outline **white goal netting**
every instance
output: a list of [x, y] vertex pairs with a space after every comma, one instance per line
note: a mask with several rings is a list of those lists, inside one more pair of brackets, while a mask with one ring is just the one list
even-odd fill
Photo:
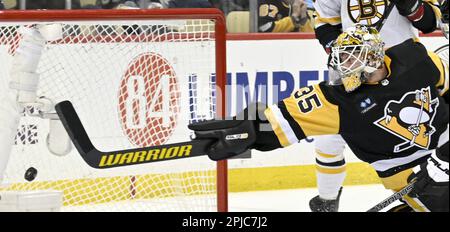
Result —
[[[37, 96], [48, 102], [56, 103], [63, 100], [71, 100], [96, 148], [102, 151], [108, 151], [187, 141], [192, 133], [186, 128], [189, 122], [214, 117], [216, 105], [216, 57], [215, 20], [207, 19], [130, 19], [125, 17], [112, 20], [54, 21], [0, 22], [0, 84], [2, 90], [8, 91], [12, 58], [21, 38], [20, 28], [52, 23], [62, 25], [62, 39], [47, 41], [37, 71], [40, 75]], [[207, 156], [103, 170], [93, 169], [86, 164], [73, 146], [67, 155], [52, 154], [51, 148], [57, 141], [49, 139], [51, 120], [39, 117], [37, 110], [32, 107], [22, 113], [14, 144], [0, 191], [54, 190], [63, 191], [63, 211], [217, 211], [216, 176], [216, 163], [209, 160]], [[24, 174], [31, 166], [37, 170], [35, 180], [25, 181]]]

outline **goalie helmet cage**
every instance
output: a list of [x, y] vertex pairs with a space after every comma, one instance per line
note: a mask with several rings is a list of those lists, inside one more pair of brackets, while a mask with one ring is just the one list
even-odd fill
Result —
[[[67, 99], [73, 103], [95, 146], [105, 150], [125, 149], [186, 141], [192, 133], [187, 128], [187, 123], [216, 116], [224, 116], [225, 109], [226, 53], [226, 28], [223, 13], [217, 9], [153, 9], [149, 10], [94, 10], [0, 11], [0, 87], [7, 92], [10, 78], [11, 60], [21, 38], [20, 28], [43, 25], [60, 25], [62, 38], [47, 42], [37, 70], [40, 75], [37, 95], [49, 102], [56, 103]], [[103, 170], [89, 168], [73, 147], [68, 154], [55, 155], [49, 150], [50, 120], [35, 116], [38, 109], [30, 108], [27, 114], [23, 113], [0, 191], [58, 190], [64, 192], [64, 209], [78, 211], [215, 211], [224, 212], [228, 210], [227, 161], [212, 162], [206, 156]], [[31, 167], [36, 168], [37, 172], [35, 179], [30, 182], [24, 179], [24, 173]]]

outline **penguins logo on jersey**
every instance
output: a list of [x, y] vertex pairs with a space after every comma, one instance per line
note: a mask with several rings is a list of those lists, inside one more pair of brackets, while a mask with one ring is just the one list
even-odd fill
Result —
[[348, 5], [347, 3], [349, 17], [354, 23], [358, 23], [367, 25], [372, 26], [376, 24], [381, 21], [387, 5], [387, 0], [348, 0]]
[[439, 98], [431, 99], [430, 87], [429, 87], [404, 94], [400, 101], [390, 100], [385, 108], [384, 113], [385, 115], [374, 123], [374, 124], [406, 141], [398, 144], [394, 147], [394, 153], [403, 151], [415, 146], [426, 149], [429, 147], [432, 134], [436, 131], [432, 124], [434, 118], [436, 113], [436, 109], [439, 104]]

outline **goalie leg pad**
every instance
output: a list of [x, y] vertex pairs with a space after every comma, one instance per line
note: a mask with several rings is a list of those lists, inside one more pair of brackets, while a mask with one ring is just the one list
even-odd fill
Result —
[[33, 92], [37, 91], [37, 87], [39, 82], [39, 74], [35, 73], [21, 72], [15, 72], [13, 76], [14, 77], [12, 81], [10, 82], [9, 87], [13, 89], [26, 91]]
[[10, 88], [13, 89], [18, 90], [16, 101], [20, 103], [28, 103], [35, 102], [36, 98], [37, 90], [39, 82], [39, 74], [35, 73], [20, 72], [16, 72], [12, 74], [12, 79], [9, 85]]
[[447, 212], [449, 211], [449, 166], [448, 161], [449, 143], [447, 142], [436, 150], [427, 161], [414, 169], [415, 173], [412, 174], [408, 179], [409, 182], [416, 180], [416, 182], [411, 192], [404, 198], [411, 207], [418, 211]]
[[36, 93], [39, 81], [39, 76], [37, 73], [38, 66], [45, 44], [45, 40], [37, 29], [21, 27], [19, 30], [22, 35], [19, 45], [15, 52], [12, 63], [13, 63], [11, 71], [10, 69], [11, 79], [9, 85], [11, 89], [19, 90], [17, 101], [23, 103], [31, 103], [36, 101]]
[[18, 71], [31, 72], [31, 73], [36, 72], [39, 62], [41, 56], [45, 45], [45, 40], [37, 29], [31, 28], [21, 27], [18, 32], [21, 33], [22, 37], [16, 50], [14, 55], [13, 62], [13, 69]]
[[1, 149], [0, 156], [0, 185], [2, 182], [3, 175], [6, 169], [9, 158], [19, 123], [20, 116], [15, 106], [15, 104], [11, 103], [11, 99], [6, 97], [1, 99], [2, 105], [0, 105], [0, 122], [2, 122], [2, 127], [0, 130], [0, 151]]

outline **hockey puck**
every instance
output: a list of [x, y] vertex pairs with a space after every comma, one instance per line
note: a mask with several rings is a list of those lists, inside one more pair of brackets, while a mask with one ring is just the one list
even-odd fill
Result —
[[32, 181], [36, 178], [37, 174], [37, 169], [33, 168], [35, 167], [30, 167], [30, 169], [29, 167], [25, 173], [24, 177], [26, 180], [31, 182]]

